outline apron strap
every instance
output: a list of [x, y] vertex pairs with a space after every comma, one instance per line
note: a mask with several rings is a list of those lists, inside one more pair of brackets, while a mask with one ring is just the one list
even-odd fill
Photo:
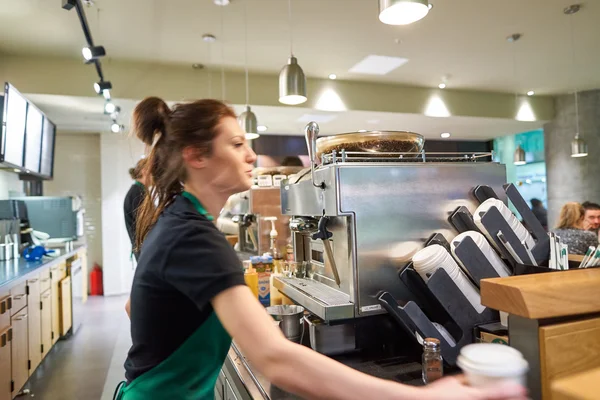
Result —
[[122, 394], [123, 390], [125, 387], [126, 383], [125, 381], [121, 381], [117, 386], [114, 393], [113, 398], [113, 400], [119, 400], [122, 398]]

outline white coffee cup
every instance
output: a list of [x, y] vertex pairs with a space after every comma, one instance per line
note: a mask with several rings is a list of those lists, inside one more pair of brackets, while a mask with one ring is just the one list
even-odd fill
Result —
[[529, 367], [528, 363], [519, 351], [506, 345], [489, 343], [477, 343], [463, 347], [457, 360], [457, 364], [464, 373], [469, 385], [475, 387], [479, 387], [506, 382], [512, 382], [525, 386], [527, 374]]

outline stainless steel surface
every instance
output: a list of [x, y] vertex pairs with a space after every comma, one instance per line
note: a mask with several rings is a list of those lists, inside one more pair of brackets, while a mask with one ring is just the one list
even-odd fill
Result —
[[514, 315], [509, 315], [509, 334], [510, 346], [520, 351], [529, 364], [529, 370], [527, 374], [527, 387], [529, 391], [529, 397], [533, 400], [542, 400], [542, 394], [540, 352], [539, 331], [540, 325], [540, 321], [525, 318]]
[[247, 133], [257, 133], [257, 119], [255, 114], [251, 110], [250, 106], [248, 104], [245, 111], [238, 117], [238, 121], [240, 125], [245, 131]]
[[[328, 228], [333, 234], [331, 240], [334, 256], [340, 275], [341, 284], [339, 291], [348, 296], [347, 302], [354, 305], [354, 315], [349, 315], [346, 304], [343, 313], [327, 311], [331, 305], [314, 293], [282, 281], [283, 293], [325, 320], [367, 316], [384, 313], [376, 298], [378, 291], [386, 290], [399, 300], [411, 300], [413, 295], [399, 282], [398, 273], [433, 233], [441, 233], [448, 241], [457, 235], [447, 218], [458, 206], [464, 206], [473, 214], [478, 204], [470, 195], [471, 189], [477, 185], [490, 185], [499, 196], [505, 195], [502, 189], [506, 175], [504, 165], [487, 162], [374, 162], [345, 162], [339, 161], [315, 169], [316, 182], [326, 182], [323, 189], [315, 187], [309, 178], [294, 184], [288, 184], [281, 188], [282, 213], [295, 217], [330, 217]], [[315, 257], [321, 250], [315, 246], [315, 241], [296, 233], [294, 242], [296, 261], [311, 261], [312, 281], [335, 288], [334, 276], [326, 257], [321, 265]]]
[[331, 243], [329, 239], [323, 239], [323, 243], [328, 262], [331, 268], [334, 278], [336, 285], [339, 287], [341, 284], [340, 276], [337, 267]]
[[[233, 343], [229, 352], [229, 357], [232, 358], [232, 351], [233, 353], [233, 365], [236, 372], [254, 399], [260, 398], [252, 394], [257, 391], [263, 399], [268, 400], [270, 399], [266, 391], [270, 386], [269, 382], [265, 380], [262, 376], [257, 376], [253, 373], [252, 369], [241, 352], [240, 352], [235, 343]], [[252, 382], [252, 387], [247, 383], [246, 376]]]
[[322, 182], [317, 183], [315, 180], [315, 175], [314, 173], [316, 165], [316, 161], [315, 157], [316, 153], [316, 146], [317, 139], [319, 132], [319, 125], [315, 122], [310, 122], [305, 128], [305, 137], [307, 145], [309, 155], [311, 172], [311, 177], [314, 187], [322, 187]]
[[304, 319], [309, 327], [310, 344], [312, 349], [324, 355], [334, 355], [347, 353], [355, 350], [356, 346], [355, 337], [355, 328], [352, 322], [343, 324], [331, 325], [327, 324], [314, 316], [305, 316]]
[[374, 154], [370, 152], [351, 152], [343, 150], [340, 152], [334, 152], [322, 155], [321, 160], [324, 165], [335, 163], [349, 163], [354, 162], [358, 163], [373, 162], [379, 163], [384, 162], [411, 163], [429, 162], [442, 163], [471, 162], [481, 162], [492, 158], [493, 152], [474, 153], [460, 152], [380, 152]]
[[280, 321], [279, 326], [286, 338], [297, 343], [301, 341], [303, 330], [303, 326], [301, 323], [302, 317], [304, 313], [304, 307], [296, 305], [278, 305], [272, 306], [266, 308], [267, 313], [273, 317], [276, 321]]
[[347, 294], [332, 288], [322, 283], [309, 279], [303, 279], [283, 277], [274, 277], [273, 283], [277, 289], [297, 303], [303, 306], [322, 319], [326, 321], [333, 320], [354, 318], [354, 305], [350, 302], [350, 298]]

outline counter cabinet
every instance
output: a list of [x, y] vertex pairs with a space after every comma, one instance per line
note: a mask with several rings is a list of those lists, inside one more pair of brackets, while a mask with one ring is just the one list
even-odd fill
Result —
[[[87, 250], [84, 246], [53, 260], [43, 262], [29, 263], [23, 260], [11, 260], [12, 264], [0, 267], [13, 273], [6, 282], [0, 279], [0, 400], [10, 400], [14, 399], [57, 341], [69, 333], [72, 325], [72, 312], [71, 277], [67, 273], [67, 261], [78, 257], [87, 263]], [[81, 278], [85, 290], [84, 299], [87, 299], [87, 266], [86, 264]]]

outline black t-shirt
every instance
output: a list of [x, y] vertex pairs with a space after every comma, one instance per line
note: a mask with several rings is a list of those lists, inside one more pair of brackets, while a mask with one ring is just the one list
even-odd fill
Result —
[[163, 212], [145, 240], [134, 278], [131, 294], [131, 333], [133, 343], [125, 363], [126, 379], [130, 382], [159, 364], [183, 344], [213, 313], [210, 301], [219, 293], [231, 287], [245, 284], [242, 266], [235, 252], [224, 236], [211, 221], [197, 211], [191, 201], [178, 195], [174, 202]]
[[[137, 212], [143, 201], [146, 194], [146, 190], [142, 184], [137, 182], [131, 186], [124, 200], [124, 212], [126, 228], [133, 248], [135, 241], [135, 236]], [[139, 257], [139, 253], [134, 253], [137, 260]]]

